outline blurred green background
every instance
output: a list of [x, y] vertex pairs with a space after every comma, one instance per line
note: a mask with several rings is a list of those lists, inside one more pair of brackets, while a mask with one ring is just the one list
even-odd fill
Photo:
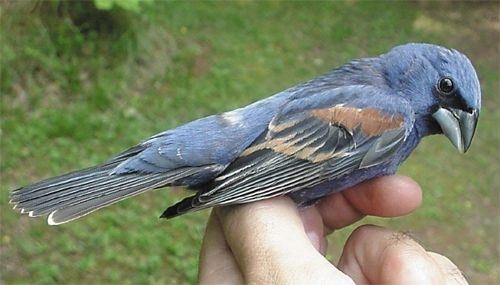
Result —
[[[196, 282], [198, 252], [209, 211], [190, 214], [171, 221], [159, 220], [158, 216], [166, 207], [186, 194], [182, 189], [166, 189], [145, 194], [63, 226], [49, 227], [44, 219], [31, 219], [10, 210], [8, 195], [11, 189], [63, 172], [97, 163], [153, 134], [199, 117], [236, 108], [323, 73], [353, 58], [378, 55], [399, 44], [409, 42], [432, 42], [461, 50], [469, 56], [477, 68], [483, 89], [483, 108], [475, 140], [467, 155], [460, 155], [444, 137], [426, 138], [400, 171], [418, 181], [424, 190], [424, 202], [421, 208], [409, 216], [393, 219], [368, 218], [362, 221], [384, 225], [409, 232], [428, 249], [442, 253], [456, 262], [473, 284], [500, 284], [499, 221], [499, 155], [500, 27], [498, 2], [471, 3], [445, 2], [366, 2], [360, 1], [304, 3], [300, 2], [221, 2], [149, 1], [140, 5], [135, 1], [95, 0], [99, 9], [92, 2], [38, 1], [2, 2], [0, 7], [1, 73], [0, 259], [0, 284], [183, 284]], [[334, 262], [353, 226], [336, 232], [331, 238], [329, 257]]]

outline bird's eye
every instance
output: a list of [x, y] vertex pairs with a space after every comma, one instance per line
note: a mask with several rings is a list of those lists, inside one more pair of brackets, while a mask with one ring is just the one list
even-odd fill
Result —
[[440, 79], [437, 85], [437, 87], [438, 91], [444, 95], [450, 95], [455, 89], [454, 83], [453, 82], [450, 78], [446, 77]]

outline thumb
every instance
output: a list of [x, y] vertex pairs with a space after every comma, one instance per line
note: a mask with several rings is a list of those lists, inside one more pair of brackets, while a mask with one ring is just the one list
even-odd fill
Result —
[[295, 205], [289, 198], [281, 197], [243, 205], [233, 206], [215, 209], [221, 223], [226, 240], [233, 253], [246, 282], [259, 284], [290, 283], [325, 283], [334, 280], [341, 284], [353, 284], [350, 278], [330, 264], [312, 245], [306, 233], [298, 211]]

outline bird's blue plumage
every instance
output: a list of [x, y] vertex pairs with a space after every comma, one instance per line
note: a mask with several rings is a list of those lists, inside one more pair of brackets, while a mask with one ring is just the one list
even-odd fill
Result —
[[468, 58], [457, 51], [429, 44], [405, 44], [377, 57], [354, 60], [317, 78], [285, 90], [273, 96], [236, 110], [200, 119], [158, 134], [100, 166], [50, 179], [13, 191], [12, 202], [19, 208], [33, 216], [49, 214], [49, 223], [56, 224], [66, 222], [127, 197], [141, 193], [146, 190], [171, 185], [183, 185], [195, 190], [196, 194], [167, 209], [161, 217], [173, 217], [189, 211], [215, 206], [244, 203], [281, 195], [290, 195], [299, 205], [307, 205], [332, 192], [339, 191], [373, 177], [393, 174], [425, 135], [444, 133], [461, 152], [466, 151], [471, 142], [481, 104], [481, 91], [476, 73]]
[[163, 172], [181, 167], [198, 166], [215, 164], [223, 166], [227, 166], [266, 129], [268, 123], [276, 114], [283, 104], [287, 101], [285, 96], [276, 96], [255, 103], [246, 107], [232, 111], [199, 119], [174, 129], [158, 134], [142, 143], [145, 148], [139, 155], [130, 158], [119, 165], [113, 172], [118, 174], [134, 172]]

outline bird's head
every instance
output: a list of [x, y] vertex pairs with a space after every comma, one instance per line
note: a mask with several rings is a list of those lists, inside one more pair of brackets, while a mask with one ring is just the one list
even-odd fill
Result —
[[476, 72], [469, 59], [463, 54], [457, 51], [430, 44], [406, 44], [395, 48], [381, 57], [384, 63], [385, 76], [392, 88], [396, 89], [401, 96], [405, 96], [411, 103], [416, 113], [418, 122], [427, 134], [438, 133], [443, 133], [461, 153], [465, 153], [470, 147], [475, 130], [481, 106], [481, 93], [479, 81]]

